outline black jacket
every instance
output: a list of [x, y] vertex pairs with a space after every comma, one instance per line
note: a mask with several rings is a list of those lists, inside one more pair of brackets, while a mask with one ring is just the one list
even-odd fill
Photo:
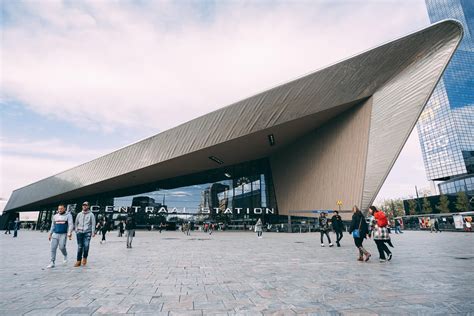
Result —
[[360, 236], [361, 238], [365, 238], [367, 236], [368, 232], [368, 226], [365, 218], [361, 212], [357, 212], [353, 214], [352, 219], [350, 226], [349, 231], [351, 234], [355, 229], [359, 229], [360, 226]]
[[333, 215], [331, 219], [333, 229], [336, 231], [342, 231], [344, 227], [343, 228], [343, 224], [342, 219], [340, 215]]
[[329, 225], [329, 221], [327, 217], [319, 217], [319, 225], [320, 231], [329, 231], [330, 229]]
[[134, 219], [130, 217], [128, 218], [127, 219], [125, 225], [125, 229], [127, 230], [131, 230], [136, 229], [136, 225]]

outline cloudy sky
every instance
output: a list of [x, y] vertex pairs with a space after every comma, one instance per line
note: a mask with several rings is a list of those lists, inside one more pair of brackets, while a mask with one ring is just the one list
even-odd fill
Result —
[[[0, 96], [1, 117], [0, 154], [1, 172], [0, 195], [3, 205], [14, 189], [67, 169], [256, 93], [367, 49], [427, 26], [429, 21], [423, 0], [269, 1], [72, 1], [45, 0], [41, 1], [2, 1], [0, 68], [1, 91]], [[380, 193], [378, 199], [414, 195], [414, 184], [423, 187], [429, 186], [426, 180], [416, 130], [410, 138]]]

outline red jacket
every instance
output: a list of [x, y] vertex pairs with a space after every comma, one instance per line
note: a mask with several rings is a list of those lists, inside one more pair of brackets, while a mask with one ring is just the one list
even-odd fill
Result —
[[377, 226], [382, 227], [386, 227], [388, 225], [388, 221], [386, 216], [384, 212], [383, 211], [379, 211], [374, 214], [374, 218], [375, 218], [377, 222]]

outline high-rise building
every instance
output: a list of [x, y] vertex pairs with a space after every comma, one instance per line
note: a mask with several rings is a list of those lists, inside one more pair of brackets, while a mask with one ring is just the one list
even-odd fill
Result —
[[432, 181], [444, 181], [439, 184], [440, 193], [451, 194], [461, 191], [474, 192], [474, 0], [426, 0], [429, 17], [432, 23], [446, 19], [453, 18], [461, 22], [464, 28], [464, 36], [459, 46], [419, 120], [417, 127], [420, 140], [427, 178]]

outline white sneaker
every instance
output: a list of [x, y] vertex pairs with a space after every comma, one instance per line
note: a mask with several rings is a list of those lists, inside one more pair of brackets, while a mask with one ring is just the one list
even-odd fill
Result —
[[379, 262], [382, 263], [386, 262], [386, 259], [379, 259]]
[[65, 256], [63, 260], [63, 265], [66, 265], [68, 262], [67, 256]]
[[325, 247], [325, 245], [323, 244], [321, 244], [321, 247]]
[[51, 269], [49, 268], [54, 268], [55, 267], [55, 263], [54, 262], [50, 262], [50, 264], [45, 268]]
[[329, 247], [333, 247], [333, 244], [331, 243], [330, 242]]

